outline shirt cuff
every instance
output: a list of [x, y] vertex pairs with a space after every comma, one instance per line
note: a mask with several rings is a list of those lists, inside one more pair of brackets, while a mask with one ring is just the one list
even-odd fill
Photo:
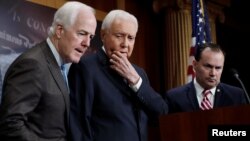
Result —
[[130, 88], [135, 92], [137, 92], [139, 89], [142, 83], [142, 81], [141, 77], [140, 77], [138, 82], [134, 85], [129, 85]]

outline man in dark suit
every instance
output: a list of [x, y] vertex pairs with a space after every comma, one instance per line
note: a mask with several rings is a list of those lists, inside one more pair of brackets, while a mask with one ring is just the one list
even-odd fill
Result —
[[[242, 89], [237, 87], [226, 84], [220, 82], [220, 80], [224, 65], [225, 55], [223, 51], [218, 44], [208, 43], [207, 44], [203, 44], [197, 47], [198, 49], [195, 56], [195, 60], [193, 62], [193, 66], [195, 73], [195, 77], [193, 81], [185, 85], [169, 90], [164, 96], [164, 97], [167, 102], [169, 106], [169, 113], [194, 111], [203, 109], [210, 109], [220, 107], [237, 105], [246, 104], [246, 98]], [[202, 92], [206, 90], [209, 92], [204, 96]]]
[[69, 140], [69, 132], [68, 128], [69, 118], [69, 92], [68, 88], [61, 71], [60, 66], [65, 64], [69, 66], [72, 62], [77, 63], [88, 47], [96, 29], [96, 20], [93, 8], [79, 2], [66, 2], [62, 7], [58, 9], [54, 16], [54, 20], [50, 29], [47, 40], [26, 51], [13, 62], [6, 73], [3, 86], [3, 97], [0, 109], [0, 139], [3, 141], [65, 141]]
[[69, 81], [71, 85], [71, 105], [70, 124], [74, 139], [74, 141], [147, 141], [147, 132], [149, 119], [153, 119], [158, 117], [158, 115], [167, 113], [167, 106], [163, 98], [153, 90], [149, 83], [147, 76], [143, 69], [129, 62], [128, 58], [131, 56], [134, 46], [138, 25], [137, 19], [129, 13], [122, 10], [113, 10], [104, 18], [101, 29], [101, 38], [104, 46], [95, 53], [81, 58], [79, 64], [72, 64], [69, 74]]

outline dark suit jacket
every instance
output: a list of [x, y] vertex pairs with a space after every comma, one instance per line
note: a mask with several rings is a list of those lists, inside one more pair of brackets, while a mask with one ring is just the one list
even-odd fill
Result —
[[69, 81], [71, 85], [71, 105], [70, 124], [74, 140], [75, 141], [147, 141], [147, 129], [149, 117], [157, 116], [167, 112], [167, 106], [163, 98], [150, 87], [147, 76], [143, 70], [137, 66], [134, 66], [136, 70], [142, 78], [142, 85], [137, 93], [133, 92], [124, 81], [123, 78], [110, 68], [109, 60], [103, 50], [100, 50], [95, 54], [83, 57], [78, 65], [72, 64], [69, 74]]
[[[196, 94], [196, 91], [194, 86], [193, 81], [189, 83], [180, 87], [175, 88], [168, 91], [167, 92], [164, 96], [164, 98], [167, 102], [169, 106], [169, 113], [182, 112], [187, 112], [200, 110], [199, 105]], [[238, 105], [242, 104], [246, 104], [246, 99], [243, 90], [239, 88], [222, 83], [221, 83], [217, 86], [216, 91], [214, 104], [214, 108], [221, 107]]]
[[42, 42], [42, 43], [30, 49], [21, 55], [12, 63], [7, 72], [4, 80], [3, 89], [3, 96], [2, 103], [0, 107], [0, 136], [1, 140], [8, 141], [12, 140], [19, 141], [66, 141], [66, 131], [69, 113], [69, 94], [59, 67], [49, 47], [46, 42]]

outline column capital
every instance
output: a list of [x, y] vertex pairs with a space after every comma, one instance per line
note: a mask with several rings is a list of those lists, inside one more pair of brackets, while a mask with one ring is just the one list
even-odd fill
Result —
[[191, 10], [191, 0], [153, 0], [153, 8], [154, 12], [158, 13], [160, 11], [165, 8], [170, 9], [184, 10], [186, 9]]
[[224, 3], [218, 3], [213, 1], [215, 0], [211, 0], [206, 3], [207, 5], [208, 12], [210, 16], [211, 21], [212, 20], [215, 20], [217, 17], [222, 24], [225, 20], [224, 8], [225, 8], [230, 6], [230, 1], [228, 0], [224, 0]]
[[[170, 9], [183, 10], [187, 10], [191, 11], [192, 0], [153, 0], [153, 5], [152, 5], [154, 12], [158, 13], [160, 11], [165, 8]], [[207, 0], [205, 1], [206, 3], [209, 15], [211, 15], [210, 19], [213, 20], [217, 19], [216, 18], [220, 19], [218, 20], [223, 23], [225, 20], [225, 18], [224, 11], [223, 11], [225, 7], [229, 7], [231, 3], [230, 4], [230, 0], [219, 0], [221, 1], [215, 0]]]

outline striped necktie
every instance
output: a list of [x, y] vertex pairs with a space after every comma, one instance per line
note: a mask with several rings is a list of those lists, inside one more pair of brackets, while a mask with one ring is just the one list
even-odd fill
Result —
[[209, 95], [211, 95], [211, 91], [209, 90], [204, 90], [202, 94], [203, 95], [203, 99], [202, 99], [200, 108], [203, 110], [208, 110], [212, 109], [212, 105], [208, 98]]

